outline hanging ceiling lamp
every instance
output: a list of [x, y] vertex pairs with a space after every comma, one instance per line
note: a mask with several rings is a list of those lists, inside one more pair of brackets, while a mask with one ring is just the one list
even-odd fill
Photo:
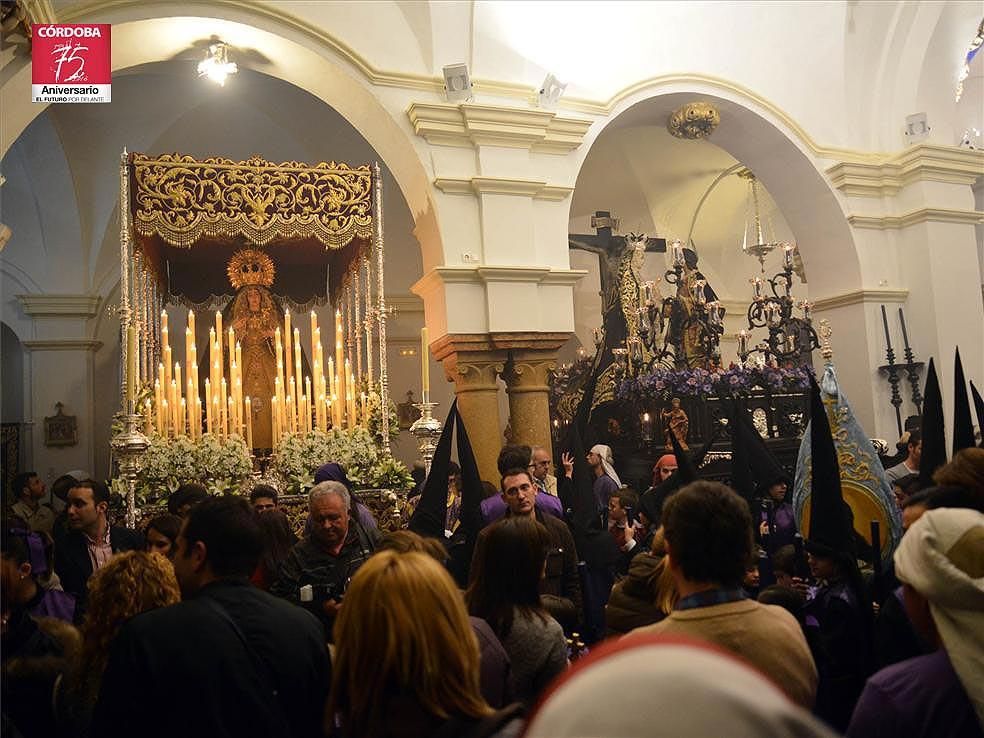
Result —
[[227, 77], [238, 72], [237, 63], [228, 61], [228, 45], [220, 41], [209, 45], [205, 59], [198, 63], [197, 69], [200, 77], [205, 77], [223, 87]]
[[789, 258], [790, 252], [794, 245], [776, 240], [771, 220], [767, 215], [763, 220], [760, 206], [759, 195], [759, 184], [757, 178], [751, 171], [745, 169], [738, 172], [738, 176], [748, 182], [749, 190], [746, 205], [745, 219], [741, 247], [744, 253], [755, 257], [759, 260], [763, 274], [765, 257], [774, 250], [781, 247], [786, 251], [785, 258]]

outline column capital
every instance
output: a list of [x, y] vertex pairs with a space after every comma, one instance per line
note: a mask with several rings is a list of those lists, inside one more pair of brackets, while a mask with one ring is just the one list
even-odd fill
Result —
[[549, 381], [551, 373], [556, 369], [556, 349], [517, 349], [510, 352], [510, 357], [502, 374], [503, 378], [507, 385], [507, 393], [511, 394], [529, 392], [549, 392]]
[[507, 358], [505, 352], [518, 350], [537, 351], [556, 351], [569, 339], [571, 332], [494, 332], [490, 333], [448, 333], [430, 344], [430, 350], [438, 361], [454, 353], [465, 353], [502, 352], [503, 361]]

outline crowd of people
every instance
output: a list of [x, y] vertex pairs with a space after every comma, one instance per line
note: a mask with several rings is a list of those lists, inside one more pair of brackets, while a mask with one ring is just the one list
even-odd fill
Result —
[[[934, 473], [935, 487], [917, 483], [920, 437], [912, 434], [905, 461], [889, 470], [907, 531], [876, 588], [837, 523], [798, 532], [785, 478], [759, 478], [761, 501], [751, 501], [724, 484], [694, 478], [691, 455], [680, 450], [657, 460], [651, 488], [640, 494], [622, 484], [607, 446], [562, 453], [556, 477], [547, 449], [507, 445], [500, 454], [498, 488], [471, 491], [457, 464], [431, 470], [448, 481], [416, 490], [419, 509], [439, 487], [444, 536], [420, 536], [412, 518], [409, 529], [383, 533], [337, 463], [318, 469], [302, 529], [294, 531], [273, 487], [260, 483], [243, 495], [211, 496], [201, 484], [187, 483], [168, 498], [168, 511], [132, 531], [110, 520], [110, 490], [101, 481], [65, 475], [53, 484], [52, 506], [44, 504], [46, 486], [33, 472], [16, 476], [2, 528], [3, 736], [55, 738], [85, 736], [340, 736], [346, 738], [545, 736], [984, 736], [984, 448], [965, 448]], [[473, 502], [480, 527], [470, 539], [469, 566], [459, 576], [452, 565]], [[575, 465], [591, 474], [585, 498], [578, 498]]]

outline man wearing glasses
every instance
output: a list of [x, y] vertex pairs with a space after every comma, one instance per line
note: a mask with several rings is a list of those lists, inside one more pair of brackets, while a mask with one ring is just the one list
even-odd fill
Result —
[[532, 452], [532, 458], [529, 468], [535, 486], [541, 491], [556, 497], [557, 495], [557, 478], [550, 473], [551, 467], [551, 460], [549, 452], [544, 448], [540, 446], [534, 446]]

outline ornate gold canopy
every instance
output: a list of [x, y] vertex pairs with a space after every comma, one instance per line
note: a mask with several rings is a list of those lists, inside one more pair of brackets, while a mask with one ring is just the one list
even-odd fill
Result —
[[204, 237], [234, 238], [242, 237], [251, 244], [264, 245], [275, 240], [313, 238], [331, 250], [343, 248], [356, 238], [369, 239], [372, 235], [372, 177], [368, 165], [351, 168], [345, 164], [333, 162], [310, 165], [292, 161], [276, 164], [255, 156], [241, 162], [215, 157], [197, 160], [190, 156], [177, 154], [151, 157], [136, 153], [131, 155], [132, 186], [131, 191], [134, 228], [142, 236], [158, 235], [169, 245], [188, 248]]
[[374, 171], [367, 165], [353, 167], [332, 161], [311, 165], [294, 161], [277, 164], [255, 155], [242, 162], [215, 156], [201, 160], [179, 153], [151, 156], [132, 152], [126, 155], [127, 195], [135, 249], [145, 267], [153, 273], [164, 294], [197, 308], [213, 307], [227, 292], [226, 265], [235, 252], [244, 248], [267, 252], [277, 265], [274, 292], [297, 310], [334, 299], [350, 280], [352, 272], [369, 255], [374, 234]]

